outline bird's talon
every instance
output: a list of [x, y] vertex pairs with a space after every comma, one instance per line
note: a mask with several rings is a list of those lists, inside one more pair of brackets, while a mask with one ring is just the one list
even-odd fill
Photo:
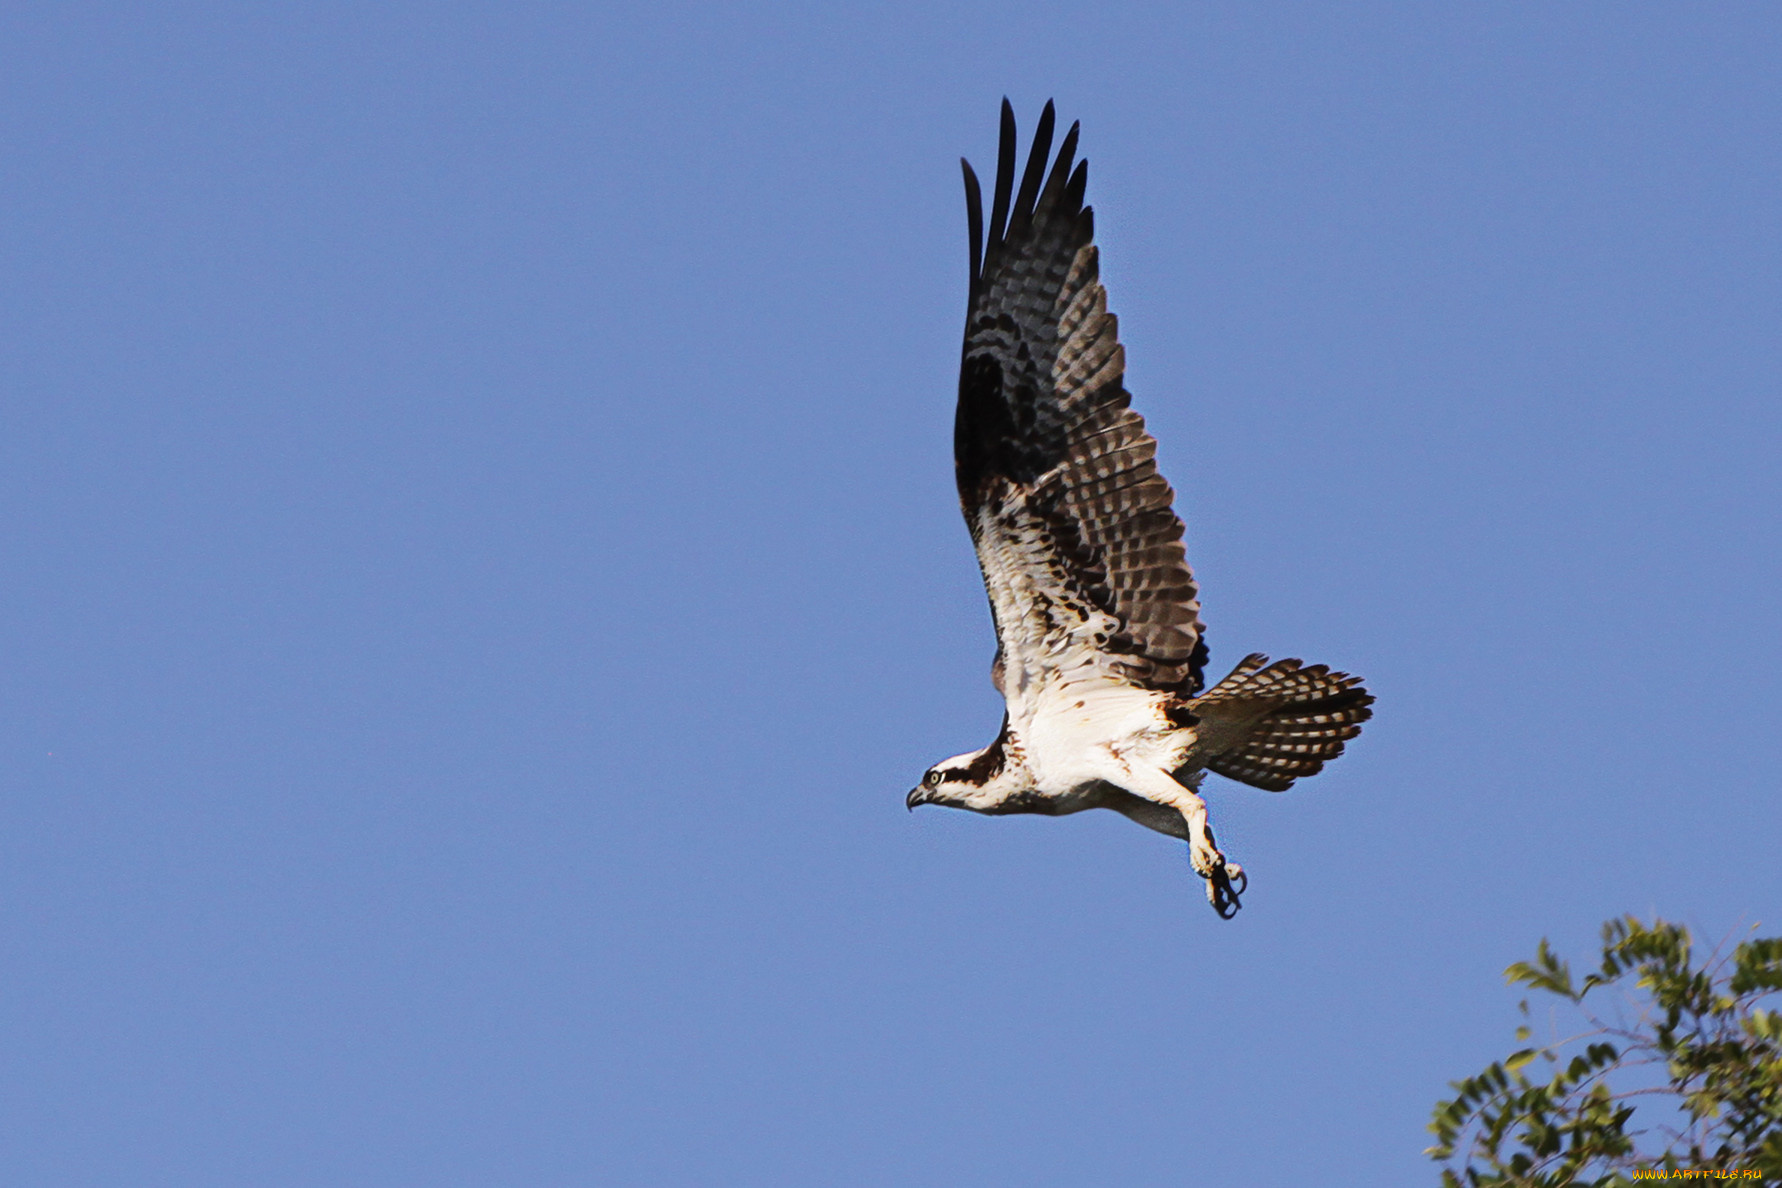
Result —
[[[1206, 889], [1210, 904], [1222, 919], [1231, 919], [1241, 907], [1241, 896], [1247, 888], [1247, 878], [1240, 867], [1233, 864], [1221, 864], [1219, 868], [1206, 879]], [[1240, 882], [1234, 888], [1231, 879], [1234, 874]]]

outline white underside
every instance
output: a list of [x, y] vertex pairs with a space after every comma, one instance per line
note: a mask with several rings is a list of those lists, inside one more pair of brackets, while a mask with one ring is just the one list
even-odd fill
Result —
[[1014, 799], [1046, 801], [1045, 810], [1059, 815], [1098, 806], [1121, 807], [1109, 793], [1117, 788], [1175, 813], [1131, 815], [1150, 827], [1179, 836], [1190, 835], [1206, 811], [1192, 787], [1198, 780], [1173, 778], [1196, 739], [1193, 730], [1176, 727], [1163, 712], [1170, 695], [1132, 683], [1129, 659], [1102, 646], [1120, 631], [1120, 622], [1079, 594], [1044, 523], [1027, 509], [1023, 493], [1011, 490], [1008, 499], [979, 508], [974, 529], [1001, 646], [1000, 685], [1009, 713], [1008, 767], [966, 805], [987, 812]]

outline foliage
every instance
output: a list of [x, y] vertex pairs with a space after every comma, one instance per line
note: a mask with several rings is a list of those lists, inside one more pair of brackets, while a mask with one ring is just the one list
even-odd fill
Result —
[[[1438, 1138], [1427, 1154], [1450, 1165], [1441, 1174], [1444, 1188], [1608, 1186], [1671, 1178], [1669, 1172], [1709, 1169], [1744, 1172], [1729, 1182], [1782, 1183], [1782, 1012], [1763, 1009], [1762, 1000], [1782, 990], [1782, 937], [1746, 940], [1730, 956], [1710, 954], [1699, 969], [1693, 965], [1690, 931], [1658, 919], [1648, 927], [1632, 916], [1604, 924], [1602, 966], [1575, 985], [1569, 967], [1541, 940], [1534, 963], [1518, 962], [1506, 969], [1507, 979], [1568, 1000], [1588, 1023], [1583, 1032], [1539, 1046], [1525, 1046], [1475, 1076], [1452, 1084], [1458, 1096], [1438, 1104], [1429, 1128]], [[1669, 1100], [1664, 1125], [1630, 1130], [1637, 1099]], [[1621, 984], [1618, 1017], [1606, 1021], [1597, 1012], [1609, 988]], [[1528, 1073], [1538, 1059], [1552, 1075], [1537, 1080]], [[1515, 1034], [1525, 1044], [1533, 1035], [1526, 1023]], [[1637, 994], [1623, 982], [1632, 973]]]

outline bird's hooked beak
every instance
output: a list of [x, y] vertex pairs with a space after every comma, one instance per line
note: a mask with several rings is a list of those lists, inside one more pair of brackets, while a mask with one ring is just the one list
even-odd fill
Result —
[[906, 809], [911, 811], [919, 805], [930, 803], [929, 796], [929, 789], [923, 785], [919, 785], [910, 791], [906, 798]]

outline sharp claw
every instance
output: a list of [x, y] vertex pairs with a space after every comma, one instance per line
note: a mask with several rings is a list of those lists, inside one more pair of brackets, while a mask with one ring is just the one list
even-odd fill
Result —
[[[1242, 869], [1234, 864], [1223, 864], [1206, 878], [1206, 888], [1210, 904], [1222, 919], [1232, 919], [1241, 907], [1241, 896], [1247, 889], [1247, 878]], [[1232, 883], [1233, 874], [1239, 881], [1235, 888]]]
[[1231, 919], [1241, 907], [1241, 897], [1247, 890], [1247, 876], [1239, 865], [1227, 861], [1216, 849], [1209, 847], [1209, 855], [1203, 860], [1191, 844], [1189, 851], [1190, 864], [1205, 881], [1205, 888], [1209, 902], [1221, 919]]

